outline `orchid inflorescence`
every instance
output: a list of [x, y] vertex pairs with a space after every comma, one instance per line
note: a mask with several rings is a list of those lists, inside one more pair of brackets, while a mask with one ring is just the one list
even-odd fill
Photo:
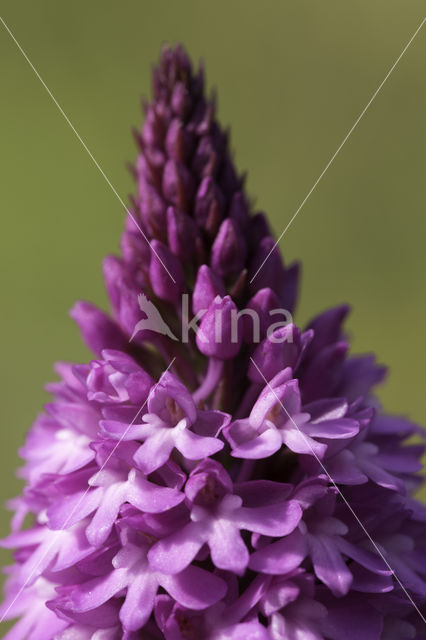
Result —
[[[371, 390], [385, 375], [372, 356], [350, 356], [342, 325], [349, 308], [342, 306], [325, 311], [302, 330], [292, 323], [273, 329], [272, 309], [294, 310], [298, 286], [298, 264], [284, 266], [263, 213], [254, 214], [228, 150], [228, 137], [215, 120], [215, 102], [205, 98], [203, 71], [194, 72], [182, 47], [165, 48], [153, 76], [153, 101], [144, 105], [145, 123], [136, 136], [139, 152], [134, 171], [138, 189], [122, 236], [121, 257], [107, 257], [103, 273], [112, 309], [110, 316], [87, 302], [79, 302], [71, 312], [95, 358], [88, 364], [57, 364], [60, 380], [47, 387], [55, 398], [36, 420], [22, 449], [24, 492], [13, 500], [12, 532], [2, 544], [15, 550], [15, 564], [8, 569], [3, 616], [18, 619], [6, 640], [360, 640], [397, 640], [426, 637], [426, 628], [421, 613], [426, 603], [426, 508], [412, 497], [420, 482], [422, 445], [404, 442], [422, 431], [408, 420], [383, 413]], [[179, 341], [183, 295], [200, 318], [199, 332]], [[141, 326], [141, 303], [153, 305], [168, 328], [162, 331]], [[241, 310], [252, 310], [258, 319], [259, 341], [251, 331], [252, 315]], [[217, 339], [217, 310], [221, 311], [221, 340]], [[240, 318], [236, 335], [230, 328], [234, 317]]]

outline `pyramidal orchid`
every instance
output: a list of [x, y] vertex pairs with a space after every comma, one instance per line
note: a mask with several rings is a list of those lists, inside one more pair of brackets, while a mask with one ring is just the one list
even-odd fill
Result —
[[112, 311], [108, 315], [87, 302], [77, 303], [71, 313], [94, 357], [90, 364], [57, 364], [60, 380], [48, 386], [54, 398], [36, 420], [20, 453], [25, 462], [20, 474], [26, 483], [23, 494], [10, 502], [15, 514], [4, 547], [14, 549], [15, 565], [8, 567], [2, 618], [18, 620], [5, 637], [10, 640], [390, 640], [425, 638], [426, 574], [426, 509], [412, 497], [420, 483], [422, 445], [405, 442], [422, 431], [408, 420], [384, 414], [371, 390], [385, 375], [372, 356], [349, 356], [343, 323], [349, 308], [341, 306], [321, 313], [303, 330], [292, 321], [298, 286], [298, 264], [284, 265], [263, 213], [254, 212], [229, 153], [228, 137], [215, 118], [215, 102], [205, 97], [203, 71], [194, 72], [182, 47], [165, 48], [153, 76], [153, 100], [144, 104], [145, 122], [136, 136], [139, 151], [134, 171], [137, 188], [121, 241], [121, 257], [107, 257], [103, 271]]

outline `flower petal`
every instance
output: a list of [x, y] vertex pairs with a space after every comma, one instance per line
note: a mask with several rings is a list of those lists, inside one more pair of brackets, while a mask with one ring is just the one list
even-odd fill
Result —
[[213, 529], [209, 536], [208, 541], [211, 553], [212, 560], [215, 566], [220, 569], [228, 570], [240, 575], [245, 571], [249, 560], [249, 553], [242, 539], [238, 528], [232, 523], [221, 518], [214, 522]]
[[287, 426], [285, 429], [281, 430], [283, 440], [290, 450], [296, 453], [312, 455], [321, 459], [322, 459], [327, 449], [327, 445], [317, 442], [301, 430], [291, 426]]
[[347, 418], [342, 418], [334, 420], [324, 420], [313, 423], [306, 423], [303, 428], [305, 433], [309, 434], [310, 436], [315, 437], [334, 439], [344, 439], [353, 437], [359, 433], [359, 423], [355, 420]]
[[125, 502], [127, 489], [126, 483], [116, 483], [107, 488], [104, 493], [101, 503], [86, 531], [87, 540], [94, 546], [99, 546], [104, 543], [110, 533], [118, 514], [121, 505]]
[[268, 505], [263, 507], [249, 508], [242, 507], [236, 511], [233, 520], [241, 529], [244, 529], [264, 535], [275, 537], [287, 535], [293, 531], [299, 522], [302, 516], [302, 510], [298, 502], [294, 501]]
[[72, 611], [81, 612], [89, 611], [96, 608], [109, 600], [127, 586], [129, 578], [126, 569], [118, 569], [105, 576], [92, 579], [73, 588], [70, 593], [66, 596], [68, 608]]
[[130, 582], [128, 588], [124, 603], [120, 610], [120, 619], [126, 631], [135, 631], [143, 627], [148, 620], [152, 612], [155, 598], [158, 588], [158, 583], [155, 577], [148, 572], [137, 576]]
[[172, 430], [164, 428], [159, 428], [156, 433], [148, 438], [138, 449], [134, 455], [134, 460], [139, 469], [147, 475], [153, 472], [167, 462], [174, 447], [174, 440]]
[[200, 549], [207, 539], [207, 534], [205, 528], [202, 524], [191, 522], [175, 533], [159, 541], [152, 547], [148, 553], [149, 562], [153, 570], [168, 574], [175, 574], [180, 572], [190, 564]]
[[145, 479], [142, 475], [137, 473], [133, 476], [131, 471], [129, 485], [127, 491], [127, 500], [134, 506], [147, 513], [161, 513], [169, 510], [181, 503], [184, 499], [184, 494], [177, 489], [173, 488], [159, 486]]
[[159, 582], [164, 589], [181, 605], [190, 609], [201, 610], [206, 608], [214, 604], [224, 597], [227, 590], [226, 582], [217, 576], [196, 566], [191, 565], [177, 575], [169, 576], [163, 575], [159, 576]]
[[336, 549], [333, 538], [319, 535], [309, 535], [308, 542], [313, 565], [317, 577], [326, 584], [334, 595], [338, 597], [347, 594], [353, 581], [352, 575], [341, 556], [340, 552]]
[[246, 459], [260, 459], [269, 457], [278, 451], [282, 445], [282, 438], [280, 432], [272, 425], [268, 426], [260, 433], [254, 429], [246, 420], [241, 420], [233, 423], [226, 435], [231, 444], [232, 449], [231, 454], [234, 457]]
[[224, 443], [217, 438], [202, 436], [196, 434], [187, 429], [180, 430], [175, 437], [175, 446], [188, 460], [199, 460], [213, 455], [223, 448]]
[[306, 542], [299, 531], [292, 532], [292, 534], [262, 548], [252, 554], [250, 558], [249, 568], [260, 573], [276, 575], [283, 575], [292, 571], [299, 566], [305, 557], [307, 552]]

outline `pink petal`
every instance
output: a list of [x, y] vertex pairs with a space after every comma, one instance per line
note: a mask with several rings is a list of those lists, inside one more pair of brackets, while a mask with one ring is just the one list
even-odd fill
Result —
[[159, 576], [159, 581], [162, 587], [181, 605], [190, 609], [201, 610], [206, 608], [214, 604], [224, 597], [227, 590], [226, 582], [217, 576], [196, 566], [191, 565], [177, 575], [171, 576], [163, 575]]
[[121, 505], [125, 502], [126, 498], [127, 487], [126, 483], [117, 483], [112, 485], [105, 490], [101, 503], [86, 531], [87, 538], [92, 546], [99, 546], [103, 544], [108, 537], [117, 518]]
[[158, 583], [155, 577], [148, 572], [134, 577], [129, 584], [125, 600], [120, 611], [120, 619], [126, 631], [135, 631], [141, 628], [148, 620], [152, 612], [155, 598], [158, 588]]
[[155, 433], [156, 428], [154, 425], [147, 423], [130, 425], [126, 423], [115, 420], [102, 420], [100, 423], [101, 430], [110, 437], [115, 439], [124, 441], [135, 440], [143, 440]]
[[322, 459], [327, 449], [327, 445], [317, 442], [304, 433], [300, 430], [290, 425], [281, 431], [283, 440], [290, 450], [296, 453], [312, 455]]
[[321, 399], [308, 404], [309, 405], [304, 405], [303, 410], [310, 414], [312, 422], [319, 422], [323, 420], [334, 420], [339, 418], [343, 418], [346, 414], [348, 409], [348, 404], [345, 398], [328, 398], [326, 399]]
[[393, 578], [390, 576], [379, 575], [368, 570], [361, 566], [354, 563], [351, 567], [351, 571], [353, 576], [352, 590], [354, 591], [368, 593], [368, 594], [375, 593], [386, 593], [392, 591], [394, 588]]
[[140, 470], [147, 474], [151, 473], [167, 462], [174, 447], [174, 442], [172, 430], [165, 428], [159, 428], [156, 433], [147, 439], [144, 444], [139, 447], [134, 456], [135, 462]]
[[366, 460], [360, 460], [359, 465], [362, 471], [375, 483], [385, 488], [402, 493], [405, 493], [405, 486], [403, 481], [384, 470], [377, 465]]
[[343, 484], [354, 485], [363, 484], [368, 482], [368, 477], [359, 470], [354, 454], [348, 449], [344, 449], [343, 451], [327, 460], [326, 466], [328, 471], [334, 482]]
[[340, 418], [342, 419], [330, 420], [325, 420], [318, 422], [304, 424], [303, 431], [313, 437], [336, 439], [342, 439], [353, 437], [359, 433], [359, 423], [355, 420], [347, 418]]
[[182, 408], [183, 412], [188, 418], [191, 424], [195, 422], [197, 413], [195, 405], [192, 397], [185, 386], [170, 372], [166, 371], [161, 377], [158, 383], [152, 390], [149, 395], [147, 404], [149, 412], [161, 416], [165, 413], [165, 405], [167, 398], [171, 398]]
[[57, 551], [57, 556], [51, 570], [55, 572], [63, 570], [76, 564], [91, 554], [95, 550], [88, 543], [85, 533], [84, 528], [80, 526], [78, 530], [71, 531], [64, 534], [67, 537], [65, 538]]
[[239, 530], [236, 525], [223, 519], [217, 519], [214, 523], [212, 532], [210, 533], [208, 541], [211, 553], [211, 557], [214, 564], [217, 568], [231, 571], [240, 575], [245, 571], [249, 560], [249, 553], [241, 537]]
[[268, 480], [250, 480], [248, 481], [234, 484], [234, 492], [242, 498], [244, 507], [256, 507], [265, 506], [268, 504], [273, 504], [285, 502], [294, 489], [294, 485]]
[[73, 589], [68, 599], [69, 608], [73, 611], [78, 612], [85, 612], [96, 608], [109, 600], [127, 586], [129, 578], [127, 569], [119, 569], [113, 571], [108, 575], [90, 580], [79, 585]]
[[233, 626], [228, 629], [226, 628], [221, 631], [221, 640], [270, 640], [271, 636], [266, 628], [258, 622], [247, 622]]
[[302, 514], [302, 510], [298, 502], [294, 501], [290, 501], [276, 504], [268, 505], [263, 507], [251, 508], [242, 507], [236, 511], [233, 520], [239, 528], [244, 529], [264, 535], [275, 537], [287, 535], [293, 531], [301, 519]]
[[65, 496], [50, 506], [47, 511], [49, 526], [52, 529], [62, 529], [71, 527], [75, 524], [89, 515], [98, 507], [102, 499], [103, 492], [102, 488], [88, 488], [88, 490], [82, 491], [69, 496]]
[[249, 565], [251, 569], [265, 574], [278, 575], [283, 575], [293, 570], [299, 566], [305, 557], [307, 552], [306, 543], [303, 537], [299, 531], [295, 531], [290, 535], [280, 540], [260, 549], [251, 555]]
[[190, 564], [208, 538], [205, 529], [201, 524], [192, 522], [187, 525], [175, 533], [157, 542], [150, 550], [148, 554], [149, 563], [153, 570], [168, 574], [172, 574], [179, 573]]
[[266, 429], [260, 434], [255, 434], [255, 436], [248, 440], [232, 447], [231, 456], [247, 459], [260, 459], [269, 457], [278, 451], [282, 446], [282, 438], [279, 431], [274, 426]]
[[340, 552], [336, 549], [333, 538], [317, 535], [309, 535], [308, 540], [311, 556], [315, 572], [318, 578], [326, 584], [334, 595], [338, 597], [347, 594], [353, 581], [352, 575], [341, 556]]
[[[286, 422], [288, 415], [293, 415], [300, 412], [301, 407], [299, 390], [297, 380], [289, 380], [280, 386], [271, 389], [273, 380], [261, 394], [255, 404], [250, 415], [250, 422], [254, 428], [258, 428], [262, 425], [270, 411], [275, 408], [279, 410], [279, 414], [284, 416]], [[283, 370], [287, 379], [291, 374], [291, 370]]]
[[230, 418], [229, 414], [217, 410], [211, 411], [203, 411], [199, 410], [197, 414], [197, 418], [192, 428], [193, 431], [200, 435], [213, 437], [217, 437], [224, 427], [225, 427], [229, 424]]
[[368, 570], [381, 575], [390, 575], [393, 573], [388, 568], [382, 558], [376, 550], [369, 551], [359, 546], [353, 544], [341, 537], [337, 537], [335, 541], [336, 547], [340, 552], [346, 555]]
[[148, 481], [139, 474], [136, 474], [129, 482], [126, 498], [132, 505], [147, 513], [161, 513], [168, 510], [181, 503], [185, 498], [184, 494], [177, 489], [160, 486]]
[[75, 431], [83, 433], [95, 437], [98, 431], [99, 415], [91, 406], [87, 404], [67, 403], [62, 401], [49, 403], [46, 406], [47, 412], [51, 415], [62, 425]]
[[190, 460], [198, 460], [213, 455], [223, 448], [224, 443], [217, 438], [201, 436], [191, 432], [188, 429], [184, 429], [177, 433], [175, 440], [175, 446], [184, 456]]

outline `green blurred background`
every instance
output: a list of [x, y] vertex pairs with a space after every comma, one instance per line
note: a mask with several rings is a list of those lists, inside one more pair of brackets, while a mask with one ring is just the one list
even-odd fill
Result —
[[[2, 0], [2, 16], [124, 200], [134, 187], [125, 163], [134, 159], [136, 152], [129, 129], [141, 123], [140, 97], [150, 91], [150, 69], [164, 41], [184, 43], [195, 60], [205, 58], [209, 86], [218, 87], [220, 121], [232, 127], [232, 143], [239, 169], [248, 169], [248, 191], [269, 215], [277, 235], [283, 229], [422, 20], [425, 7], [423, 1], [277, 1], [111, 1]], [[373, 350], [391, 368], [388, 381], [378, 394], [388, 409], [425, 423], [426, 301], [424, 295], [426, 257], [424, 241], [426, 231], [425, 202], [426, 94], [425, 70], [426, 32], [425, 25], [281, 242], [286, 261], [301, 257], [304, 265], [302, 294], [296, 319], [301, 323], [321, 309], [348, 300], [354, 309], [348, 325], [356, 352]], [[46, 399], [42, 385], [52, 378], [52, 363], [59, 359], [86, 361], [89, 357], [67, 312], [76, 299], [84, 298], [106, 306], [100, 265], [103, 255], [117, 251], [125, 213], [4, 28], [0, 26], [0, 56], [2, 92], [0, 126], [2, 327], [0, 503], [17, 493], [20, 484], [13, 475], [18, 462], [17, 451], [32, 420]], [[0, 535], [7, 532], [9, 513], [0, 516]]]

